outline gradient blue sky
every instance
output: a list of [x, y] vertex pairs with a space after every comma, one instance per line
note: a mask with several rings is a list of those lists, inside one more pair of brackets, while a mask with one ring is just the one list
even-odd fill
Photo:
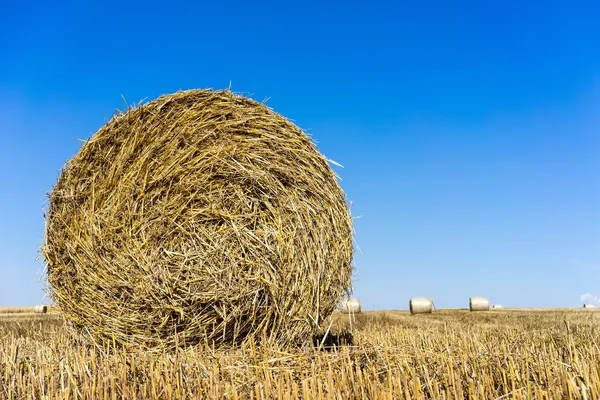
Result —
[[25, 0], [0, 4], [0, 298], [0, 305], [36, 304], [44, 297], [38, 272], [43, 263], [35, 261], [43, 236], [42, 207], [62, 165], [79, 150], [78, 138], [89, 138], [126, 101], [131, 103], [187, 88], [228, 88], [262, 100], [312, 134], [323, 153], [346, 167], [337, 169], [356, 216], [356, 238], [362, 252], [356, 255], [355, 293], [366, 309], [406, 309], [410, 296], [431, 296], [437, 307], [466, 307], [470, 295], [488, 295], [493, 303], [523, 307], [579, 307], [582, 300], [598, 303], [600, 294], [600, 52], [600, 7], [594, 2], [571, 4], [553, 1], [532, 1], [520, 6], [504, 1], [382, 3], [377, 1], [213, 2], [209, 5], [185, 5], [179, 2], [71, 2], [59, 6]]

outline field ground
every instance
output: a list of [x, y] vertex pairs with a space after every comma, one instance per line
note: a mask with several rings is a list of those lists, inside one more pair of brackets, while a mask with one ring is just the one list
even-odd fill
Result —
[[[29, 307], [0, 307], [0, 322], [8, 318], [18, 318], [31, 317], [36, 315], [35, 311], [33, 306]], [[56, 307], [48, 306], [48, 313], [54, 314], [59, 312], [54, 308]]]
[[[335, 314], [331, 332], [346, 340], [341, 346], [326, 339], [325, 344], [333, 346], [324, 350], [309, 345], [292, 349], [277, 349], [258, 346], [247, 346], [239, 349], [219, 350], [206, 346], [157, 355], [114, 348], [101, 351], [82, 343], [72, 336], [57, 312], [33, 314], [27, 309], [19, 313], [0, 312], [0, 399], [111, 399], [115, 398], [138, 399], [158, 398], [165, 399], [296, 399], [423, 399], [600, 399], [600, 311], [577, 309], [537, 310], [504, 309], [473, 313], [463, 310], [439, 310], [429, 315], [411, 315], [404, 311], [366, 312], [351, 319], [348, 315]], [[338, 334], [352, 329], [352, 336]]]

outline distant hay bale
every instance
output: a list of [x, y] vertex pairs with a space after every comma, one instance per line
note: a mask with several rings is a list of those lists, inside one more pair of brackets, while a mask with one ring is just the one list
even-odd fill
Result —
[[47, 313], [48, 309], [46, 305], [43, 305], [39, 304], [41, 305], [36, 305], [34, 308], [34, 312], [37, 313]]
[[499, 304], [494, 304], [493, 306], [492, 304], [492, 309], [499, 309], [503, 308], [503, 306]]
[[414, 297], [409, 300], [409, 305], [410, 313], [413, 314], [427, 313], [431, 313], [433, 308], [433, 303], [431, 299], [426, 297]]
[[593, 304], [585, 304], [584, 303], [583, 308], [589, 309], [591, 308], [595, 308], [597, 307]]
[[340, 312], [348, 314], [356, 314], [361, 313], [361, 305], [359, 300], [357, 299], [345, 299], [340, 303], [339, 310]]
[[488, 311], [490, 307], [490, 304], [488, 298], [484, 297], [475, 296], [470, 298], [469, 303], [469, 307], [470, 311]]
[[219, 345], [236, 345], [249, 340], [288, 345], [306, 340], [335, 309], [342, 295], [351, 288], [353, 249], [353, 226], [345, 196], [328, 161], [301, 129], [263, 104], [228, 91], [192, 90], [171, 94], [113, 117], [83, 145], [79, 152], [65, 166], [50, 195], [46, 221], [46, 241], [43, 247], [51, 296], [75, 329], [94, 343], [116, 343], [152, 349], [194, 345], [206, 341]]

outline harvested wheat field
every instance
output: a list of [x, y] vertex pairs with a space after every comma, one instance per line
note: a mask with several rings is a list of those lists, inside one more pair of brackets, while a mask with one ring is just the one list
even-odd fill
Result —
[[157, 398], [166, 399], [418, 399], [600, 399], [600, 348], [598, 344], [600, 313], [574, 309], [521, 311], [505, 309], [474, 314], [466, 310], [435, 311], [431, 314], [413, 315], [403, 311], [367, 312], [355, 316], [352, 325], [353, 335], [348, 334], [350, 316], [336, 313], [331, 331], [332, 338], [317, 342], [327, 347], [321, 350], [309, 341], [295, 348], [278, 349], [272, 346], [246, 344], [236, 349], [215, 348], [207, 345], [156, 354], [135, 350], [118, 344], [101, 349], [91, 346], [69, 334], [60, 315], [32, 315], [0, 320], [0, 399], [68, 399]]

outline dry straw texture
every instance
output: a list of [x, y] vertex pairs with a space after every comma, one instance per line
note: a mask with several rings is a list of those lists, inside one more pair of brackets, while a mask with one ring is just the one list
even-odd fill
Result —
[[433, 303], [431, 299], [426, 297], [412, 297], [409, 302], [409, 307], [411, 314], [426, 313], [432, 313]]
[[352, 221], [343, 191], [327, 161], [303, 131], [265, 105], [228, 91], [192, 90], [166, 96], [116, 115], [86, 142], [75, 157], [66, 164], [50, 196], [44, 252], [52, 298], [79, 332], [93, 341], [140, 345], [146, 348], [171, 348], [203, 342], [232, 345], [251, 340], [287, 345], [307, 339], [317, 326], [333, 312], [343, 294], [350, 288], [353, 256]]
[[339, 309], [342, 313], [351, 314], [357, 314], [361, 312], [361, 305], [359, 300], [357, 299], [346, 299], [341, 302]]
[[490, 307], [490, 303], [488, 299], [489, 298], [484, 297], [474, 296], [470, 298], [469, 303], [469, 307], [470, 311], [488, 311]]

